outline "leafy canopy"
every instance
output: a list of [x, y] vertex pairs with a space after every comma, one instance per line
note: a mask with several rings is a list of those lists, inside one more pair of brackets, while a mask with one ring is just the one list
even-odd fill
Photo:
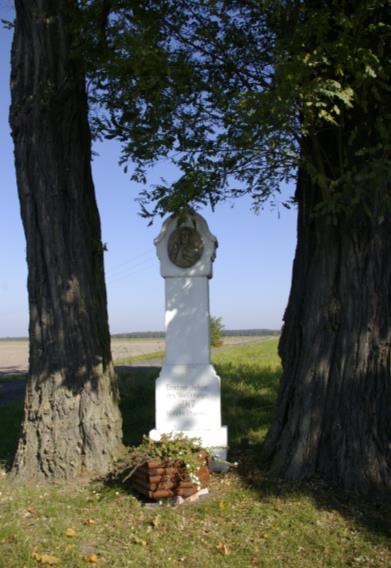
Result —
[[[171, 185], [163, 183], [141, 193], [143, 212], [146, 216], [178, 211], [191, 205], [195, 208], [208, 203], [214, 206], [221, 200], [250, 193], [256, 209], [280, 190], [282, 184], [294, 178], [299, 166], [318, 184], [324, 188], [325, 203], [330, 204], [336, 195], [347, 202], [356, 200], [362, 188], [375, 179], [390, 179], [390, 55], [391, 33], [389, 0], [344, 1], [278, 0], [147, 0], [136, 2], [124, 0], [84, 0], [80, 4], [84, 14], [84, 44], [93, 110], [92, 122], [97, 135], [118, 139], [122, 144], [121, 163], [126, 169], [129, 161], [135, 163], [132, 179], [146, 183], [146, 170], [160, 158], [169, 158], [181, 171], [181, 177]], [[336, 131], [340, 151], [332, 164], [323, 150], [314, 158], [303, 151], [303, 140], [315, 139], [321, 131]], [[359, 134], [360, 128], [369, 134], [366, 141]]]

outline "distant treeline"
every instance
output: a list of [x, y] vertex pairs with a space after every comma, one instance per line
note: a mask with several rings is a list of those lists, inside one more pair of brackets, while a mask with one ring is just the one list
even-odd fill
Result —
[[[280, 330], [260, 329], [242, 329], [240, 330], [224, 330], [222, 335], [227, 336], [276, 336], [280, 335]], [[161, 331], [148, 331], [146, 332], [133, 332], [127, 333], [113, 334], [112, 337], [116, 339], [137, 338], [165, 338], [165, 332]]]
[[[280, 330], [260, 329], [249, 329], [233, 330], [229, 330], [223, 329], [223, 335], [228, 337], [229, 336], [280, 336]], [[113, 334], [112, 338], [118, 339], [135, 338], [165, 338], [165, 331], [148, 331], [146, 332], [136, 332]], [[9, 341], [24, 341], [28, 340], [28, 337], [4, 337], [0, 339], [0, 340]]]
[[27, 341], [30, 339], [27, 337], [23, 337], [17, 336], [19, 337], [2, 337], [1, 336], [0, 341]]
[[224, 336], [280, 336], [280, 330], [262, 329], [242, 329], [240, 330], [224, 330], [223, 333]]
[[148, 331], [146, 332], [134, 332], [126, 333], [112, 334], [111, 337], [116, 339], [135, 338], [164, 338], [165, 336], [165, 332], [161, 331]]

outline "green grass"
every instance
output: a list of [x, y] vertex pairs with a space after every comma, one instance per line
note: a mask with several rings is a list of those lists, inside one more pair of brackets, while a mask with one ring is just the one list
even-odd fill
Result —
[[159, 369], [155, 367], [129, 369], [126, 373], [120, 375], [121, 399], [121, 407], [123, 419], [123, 425], [124, 443], [127, 445], [135, 445], [141, 442], [143, 435], [148, 433], [154, 427], [155, 413], [155, 380], [159, 374]]
[[6, 406], [0, 407], [0, 429], [1, 433], [0, 440], [0, 464], [7, 468], [11, 465], [14, 454], [16, 449], [19, 432], [19, 427], [22, 420], [23, 412], [23, 406], [22, 402], [14, 402]]
[[[220, 360], [224, 361], [224, 359], [231, 361], [233, 356], [236, 360], [238, 356], [241, 361], [245, 361], [248, 353], [250, 358], [249, 361], [253, 361], [261, 362], [260, 358], [265, 357], [265, 362], [272, 359], [274, 365], [279, 365], [276, 352], [276, 345], [277, 339], [271, 336], [263, 336], [261, 337], [255, 337], [253, 342], [247, 346], [239, 345], [235, 346], [229, 345], [224, 345], [218, 348], [212, 348], [213, 360], [217, 356], [216, 360]], [[151, 361], [164, 358], [165, 354], [164, 350], [161, 350], [128, 357], [115, 360], [115, 365], [132, 365], [138, 362]], [[259, 343], [270, 342], [269, 346], [259, 352]], [[224, 357], [224, 353], [228, 353], [228, 358]], [[251, 350], [251, 347], [255, 347], [255, 350]]]
[[[227, 347], [213, 355], [213, 361], [219, 374], [222, 378], [222, 395], [223, 423], [228, 426], [230, 435], [230, 444], [233, 448], [239, 445], [258, 444], [262, 441], [267, 429], [278, 385], [278, 381], [281, 371], [277, 350], [277, 338], [266, 343]], [[158, 376], [159, 368], [142, 368], [130, 369], [125, 373], [121, 373], [122, 411], [124, 422], [124, 439], [126, 444], [136, 444], [141, 441], [142, 435], [154, 427], [155, 406], [154, 395], [154, 379]], [[137, 403], [143, 401], [142, 405]]]
[[[261, 459], [259, 446], [269, 425], [280, 372], [275, 340], [263, 344], [228, 348], [214, 355], [214, 362], [222, 379], [223, 421], [229, 427], [232, 457], [240, 462], [239, 468], [225, 475], [212, 475], [209, 499], [175, 509], [165, 506], [147, 509], [126, 487], [99, 483], [87, 485], [52, 485], [28, 487], [11, 484], [5, 475], [0, 476], [0, 566], [6, 568], [35, 567], [43, 565], [37, 561], [44, 554], [55, 556], [63, 567], [80, 568], [89, 564], [86, 558], [96, 555], [99, 566], [118, 568], [128, 567], [253, 567], [346, 567], [391, 566], [390, 533], [390, 510], [386, 504], [353, 497], [333, 490], [318, 482], [298, 484], [286, 483], [269, 479]], [[121, 374], [122, 406], [125, 443], [137, 443], [154, 424], [154, 381], [159, 369], [146, 367]], [[9, 456], [15, 445], [22, 404], [0, 409], [1, 446], [0, 456]], [[65, 533], [68, 528], [74, 529], [74, 536], [68, 538]]]
[[18, 381], [22, 381], [26, 380], [26, 374], [22, 373], [14, 374], [0, 375], [0, 383], [13, 382]]
[[271, 414], [276, 396], [281, 372], [280, 362], [277, 353], [277, 338], [264, 343], [230, 347], [213, 355], [213, 362], [222, 380], [222, 413], [223, 423], [228, 425], [231, 449], [239, 445], [244, 446], [261, 443], [270, 424]]
[[138, 362], [153, 360], [158, 359], [162, 359], [164, 356], [164, 351], [156, 351], [153, 352], [132, 356], [115, 360], [115, 365], [132, 365]]

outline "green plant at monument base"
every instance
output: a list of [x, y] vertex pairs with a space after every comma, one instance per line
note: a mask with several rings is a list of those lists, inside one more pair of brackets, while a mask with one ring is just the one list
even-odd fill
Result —
[[[66, 568], [81, 568], [92, 565], [114, 568], [139, 567], [175, 568], [179, 567], [286, 568], [381, 568], [391, 565], [391, 506], [388, 502], [371, 501], [338, 491], [316, 481], [309, 483], [293, 483], [270, 479], [261, 458], [260, 444], [269, 425], [281, 370], [277, 353], [277, 340], [225, 348], [214, 356], [214, 362], [222, 380], [223, 423], [229, 427], [231, 457], [240, 463], [229, 474], [211, 474], [208, 499], [176, 508], [164, 505], [145, 508], [126, 485], [104, 483], [61, 485], [13, 485], [0, 470], [0, 565], [9, 568], [37, 568], [45, 565], [36, 558], [48, 558]], [[142, 434], [154, 427], [154, 380], [159, 372], [158, 368], [136, 368], [121, 376], [122, 406], [125, 442], [130, 445], [141, 444]], [[0, 408], [0, 460], [10, 459], [16, 443], [23, 407], [21, 402]]]
[[194, 484], [197, 488], [201, 487], [200, 481], [197, 476], [197, 472], [200, 467], [200, 458], [210, 460], [212, 456], [207, 449], [203, 448], [199, 438], [190, 438], [180, 434], [175, 435], [167, 434], [161, 436], [160, 441], [154, 441], [145, 435], [140, 445], [129, 448], [125, 458], [118, 468], [118, 472], [123, 482], [129, 480], [138, 468], [150, 461], [158, 459], [163, 462], [177, 463], [178, 462], [183, 463], [187, 473]]

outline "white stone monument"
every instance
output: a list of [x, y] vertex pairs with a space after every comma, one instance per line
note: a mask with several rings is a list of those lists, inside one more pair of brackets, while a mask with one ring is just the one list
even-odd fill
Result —
[[156, 383], [156, 428], [150, 432], [150, 437], [155, 440], [168, 433], [177, 434], [182, 433], [189, 437], [199, 437], [204, 447], [212, 448], [215, 455], [225, 461], [227, 454], [227, 428], [221, 425], [220, 379], [211, 363], [209, 312], [209, 280], [212, 276], [212, 266], [217, 246], [217, 239], [210, 232], [206, 222], [200, 215], [194, 213], [185, 220], [180, 222], [173, 216], [166, 220], [159, 235], [154, 241], [160, 262], [162, 276], [165, 280], [166, 309], [165, 314], [166, 340], [166, 352], [164, 364]]

